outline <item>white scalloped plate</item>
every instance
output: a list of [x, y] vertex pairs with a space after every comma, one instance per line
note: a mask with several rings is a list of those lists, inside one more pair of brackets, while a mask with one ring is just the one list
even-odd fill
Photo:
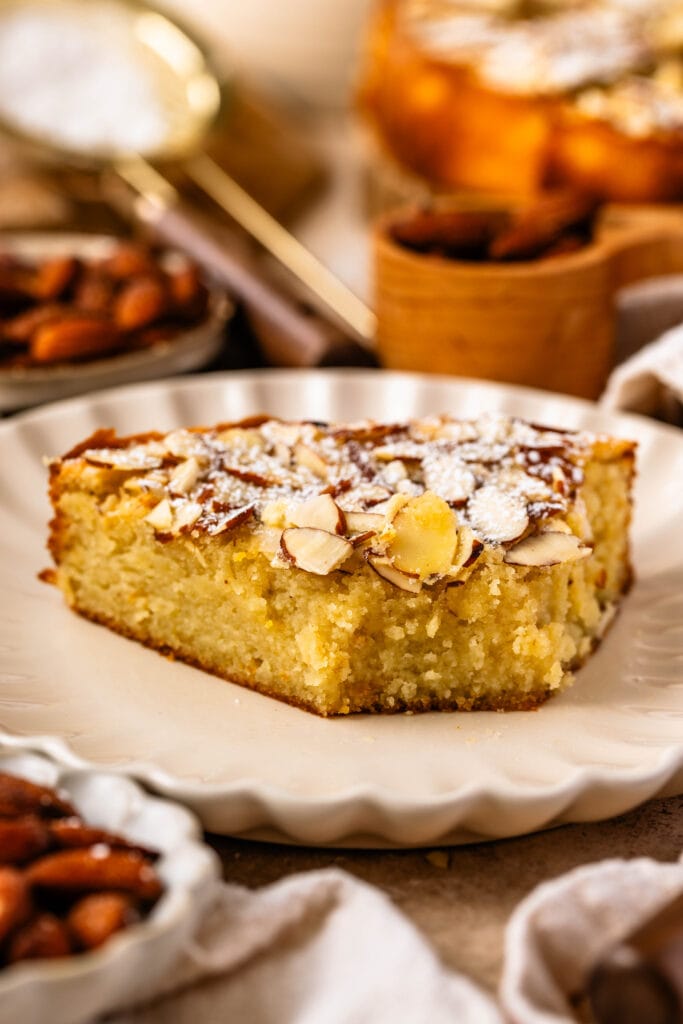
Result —
[[220, 874], [220, 866], [214, 852], [202, 842], [198, 821], [184, 807], [151, 797], [132, 781], [115, 774], [62, 768], [15, 739], [9, 745], [0, 740], [0, 771], [26, 778], [43, 785], [60, 788], [88, 822], [159, 850], [157, 868], [166, 890], [147, 919], [120, 932], [96, 951], [52, 960], [29, 960], [0, 970], [0, 1024], [43, 1024], [48, 1018], [51, 1024], [84, 1024], [100, 1014], [143, 1001], [157, 993], [187, 947]]
[[[4, 590], [0, 637], [0, 723], [9, 734], [34, 737], [42, 748], [70, 763], [113, 767], [139, 776], [155, 788], [192, 806], [209, 829], [225, 833], [286, 838], [311, 844], [424, 845], [510, 836], [569, 821], [588, 821], [618, 814], [655, 795], [683, 791], [683, 433], [638, 417], [607, 415], [588, 403], [551, 394], [473, 381], [371, 371], [271, 371], [228, 374], [130, 387], [47, 407], [0, 426], [0, 585]], [[37, 582], [36, 573], [47, 564], [44, 544], [49, 513], [41, 455], [61, 452], [100, 425], [126, 432], [224, 420], [264, 411], [286, 417], [336, 420], [366, 416], [391, 419], [441, 411], [470, 416], [486, 409], [514, 413], [551, 424], [602, 429], [640, 441], [633, 552], [638, 579], [610, 633], [570, 690], [535, 713], [437, 713], [414, 716], [360, 716], [326, 721], [164, 658], [70, 613], [56, 590]]]

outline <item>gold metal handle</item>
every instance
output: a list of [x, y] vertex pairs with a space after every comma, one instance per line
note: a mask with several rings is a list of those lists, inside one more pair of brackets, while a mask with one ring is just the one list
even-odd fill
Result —
[[222, 209], [331, 311], [352, 335], [366, 345], [373, 345], [376, 331], [376, 317], [373, 311], [346, 286], [211, 158], [204, 153], [185, 159], [183, 166], [190, 179], [216, 202]]
[[273, 365], [296, 366], [341, 365], [374, 365], [374, 357], [367, 345], [363, 345], [323, 317], [311, 315], [272, 282], [236, 231], [223, 228], [218, 236], [197, 213], [182, 202], [175, 187], [153, 166], [139, 156], [121, 161], [116, 166], [117, 173], [133, 190], [137, 197], [132, 205], [135, 215], [169, 243], [185, 251], [199, 264], [228, 287], [233, 295], [244, 303], [250, 320], [258, 335], [263, 353]]

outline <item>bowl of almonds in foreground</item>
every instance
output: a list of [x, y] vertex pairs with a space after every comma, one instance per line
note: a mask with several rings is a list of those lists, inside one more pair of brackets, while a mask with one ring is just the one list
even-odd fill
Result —
[[51, 1024], [76, 1024], [151, 997], [182, 954], [211, 895], [219, 871], [214, 853], [201, 842], [201, 829], [192, 814], [176, 803], [151, 797], [130, 779], [105, 772], [61, 768], [47, 757], [24, 748], [22, 743], [0, 741], [0, 1021], [43, 1022], [48, 1005]]
[[199, 270], [180, 253], [172, 251], [157, 252], [140, 243], [99, 235], [17, 233], [3, 235], [0, 247], [0, 413], [108, 387], [196, 370], [210, 363], [222, 348], [232, 305], [224, 293], [205, 279]]

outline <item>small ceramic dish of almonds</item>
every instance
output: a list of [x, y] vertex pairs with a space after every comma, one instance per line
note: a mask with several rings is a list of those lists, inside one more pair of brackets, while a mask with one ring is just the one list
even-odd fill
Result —
[[223, 343], [226, 323], [233, 310], [227, 296], [208, 282], [202, 273], [179, 252], [155, 251], [140, 243], [108, 236], [24, 233], [4, 235], [0, 243], [0, 411], [11, 411], [105, 387], [177, 374], [204, 367], [217, 355]]
[[219, 873], [215, 854], [201, 842], [200, 826], [190, 812], [170, 801], [153, 798], [128, 778], [112, 774], [61, 768], [45, 756], [0, 742], [0, 1020], [58, 1024], [75, 1024], [151, 997], [177, 960], [196, 927]]

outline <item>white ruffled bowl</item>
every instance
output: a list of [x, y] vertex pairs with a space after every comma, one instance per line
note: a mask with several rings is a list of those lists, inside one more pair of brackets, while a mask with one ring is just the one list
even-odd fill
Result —
[[173, 967], [193, 933], [220, 873], [216, 855], [201, 840], [201, 831], [197, 819], [183, 807], [167, 800], [151, 797], [135, 783], [123, 776], [96, 771], [64, 769], [48, 759], [13, 743], [0, 743], [0, 770], [63, 790], [88, 823], [118, 833], [160, 852], [156, 868], [166, 889], [148, 917], [114, 936], [98, 950], [58, 959], [25, 961], [0, 970], [0, 1024], [80, 1024], [100, 1015], [153, 997], [161, 981]]

